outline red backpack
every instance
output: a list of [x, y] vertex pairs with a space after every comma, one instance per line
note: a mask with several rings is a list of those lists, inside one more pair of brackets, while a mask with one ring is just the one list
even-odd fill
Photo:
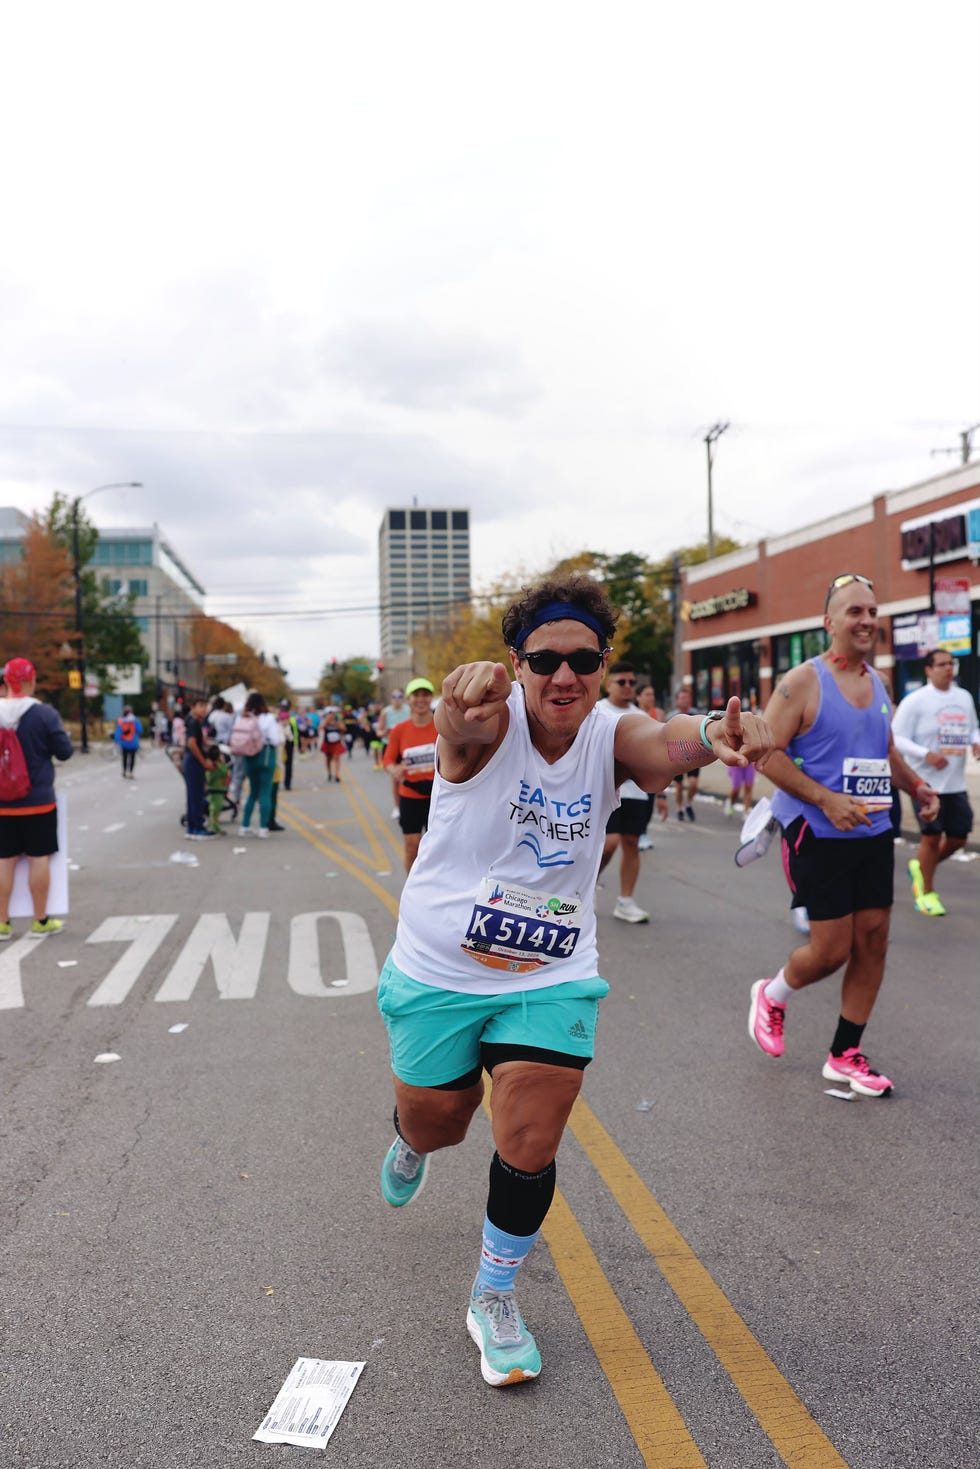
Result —
[[0, 728], [0, 801], [15, 801], [23, 798], [30, 792], [31, 780], [21, 744], [15, 730], [8, 728]]

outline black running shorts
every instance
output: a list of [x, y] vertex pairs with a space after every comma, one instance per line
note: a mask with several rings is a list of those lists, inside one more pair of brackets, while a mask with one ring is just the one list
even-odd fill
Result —
[[940, 794], [940, 810], [934, 821], [925, 823], [918, 817], [920, 829], [923, 834], [934, 835], [944, 834], [951, 839], [964, 840], [969, 836], [973, 826], [973, 812], [967, 795], [964, 791], [945, 794]]
[[632, 798], [623, 799], [619, 807], [611, 813], [605, 828], [607, 834], [625, 834], [639, 836], [645, 831], [653, 812], [654, 796], [650, 795], [644, 800]]
[[25, 855], [36, 857], [50, 856], [58, 851], [57, 830], [57, 811], [53, 808], [48, 811], [0, 816], [0, 859], [19, 857]]
[[427, 826], [430, 808], [430, 798], [424, 798], [399, 796], [399, 823], [403, 834], [420, 834], [424, 832]]
[[862, 910], [891, 908], [894, 895], [894, 836], [892, 830], [866, 838], [819, 838], [814, 835], [805, 817], [799, 816], [784, 830], [782, 845], [784, 869], [793, 894], [793, 907], [805, 907], [811, 920], [826, 921], [841, 918]]

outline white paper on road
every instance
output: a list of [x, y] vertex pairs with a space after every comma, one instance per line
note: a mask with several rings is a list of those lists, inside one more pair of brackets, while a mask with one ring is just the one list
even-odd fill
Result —
[[286, 1443], [303, 1447], [322, 1448], [327, 1444], [365, 1366], [365, 1362], [329, 1361], [300, 1357], [295, 1363], [262, 1424], [253, 1436], [254, 1440], [270, 1443]]
[[94, 1059], [94, 1062], [98, 1064], [106, 1064], [121, 1060], [121, 1057], [118, 1053], [111, 1052], [99, 1053]]
[[858, 1100], [856, 1094], [851, 1090], [846, 1091], [831, 1088], [825, 1090], [825, 1094], [829, 1096], [849, 1102]]
[[[47, 904], [48, 915], [66, 915], [69, 911], [68, 888], [68, 842], [67, 799], [64, 791], [58, 791], [56, 795], [58, 852], [50, 857], [50, 886]], [[20, 857], [16, 864], [9, 911], [11, 917], [34, 917], [34, 910], [28, 882], [29, 870], [29, 861], [27, 857]]]
[[188, 1023], [178, 1023], [168, 1028], [168, 1033], [173, 1034], [179, 1034], [188, 1028]]

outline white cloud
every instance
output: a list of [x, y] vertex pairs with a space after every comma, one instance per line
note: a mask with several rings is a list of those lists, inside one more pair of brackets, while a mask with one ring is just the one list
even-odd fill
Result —
[[[931, 454], [980, 418], [980, 222], [977, 197], [980, 107], [973, 75], [980, 25], [972, 0], [932, 7], [832, 0], [818, 14], [783, 4], [671, 6], [613, 0], [601, 9], [501, 3], [481, 32], [470, 8], [432, 1], [344, 8], [297, 1], [275, 13], [250, 5], [172, 3], [163, 19], [128, 5], [99, 0], [84, 10], [60, 6], [56, 47], [49, 10], [25, 9], [8, 23], [0, 127], [19, 142], [5, 157], [5, 223], [0, 250], [0, 502], [30, 507], [116, 479], [144, 481], [145, 491], [103, 496], [90, 507], [103, 523], [158, 521], [222, 607], [236, 606], [302, 681], [333, 654], [377, 650], [374, 614], [321, 615], [324, 609], [375, 604], [377, 524], [384, 506], [412, 501], [472, 507], [475, 575], [488, 580], [587, 546], [661, 553], [705, 533], [705, 429], [719, 417], [732, 420], [715, 459], [716, 529], [778, 531], [953, 465]], [[317, 612], [317, 621], [262, 623], [271, 602]]]

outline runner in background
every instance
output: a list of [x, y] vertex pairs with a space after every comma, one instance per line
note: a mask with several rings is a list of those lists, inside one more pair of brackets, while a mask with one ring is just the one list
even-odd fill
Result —
[[926, 684], [906, 696], [896, 709], [892, 727], [896, 742], [901, 741], [910, 767], [939, 794], [940, 812], [929, 822], [918, 812], [921, 840], [915, 857], [907, 863], [915, 907], [926, 916], [945, 916], [946, 909], [935, 891], [935, 868], [964, 846], [973, 828], [973, 814], [966, 787], [966, 755], [971, 748], [975, 758], [980, 758], [980, 734], [973, 698], [954, 683], [956, 665], [952, 654], [940, 648], [930, 651], [925, 660]]
[[[698, 772], [696, 770], [675, 775], [674, 780], [677, 819], [682, 822], [686, 817], [688, 821], [694, 822], [696, 818], [693, 803], [698, 791]], [[668, 723], [679, 715], [699, 715], [700, 711], [695, 707], [691, 689], [685, 685], [679, 688], [675, 697], [675, 707], [666, 719]]]
[[383, 760], [396, 785], [399, 803], [399, 820], [403, 835], [405, 871], [410, 871], [418, 853], [420, 842], [428, 823], [435, 759], [436, 728], [432, 713], [433, 685], [425, 678], [414, 678], [406, 686], [409, 709], [409, 717], [397, 723], [391, 733]]
[[113, 740], [121, 750], [122, 778], [134, 778], [135, 761], [144, 727], [140, 720], [135, 716], [131, 707], [127, 705], [123, 709], [121, 714], [115, 722]]
[[778, 746], [764, 772], [777, 788], [771, 810], [783, 829], [783, 856], [796, 906], [805, 906], [809, 916], [809, 941], [794, 951], [773, 979], [760, 979], [752, 985], [748, 1025], [750, 1037], [770, 1057], [783, 1055], [786, 1005], [800, 990], [844, 968], [839, 1019], [822, 1072], [824, 1079], [842, 1082], [861, 1095], [875, 1097], [890, 1094], [894, 1083], [871, 1066], [860, 1045], [883, 979], [893, 893], [892, 780], [920, 802], [926, 822], [938, 812], [938, 797], [905, 763], [891, 739], [891, 700], [871, 664], [879, 626], [874, 588], [865, 576], [846, 572], [830, 583], [825, 604], [824, 626], [831, 639], [826, 652], [787, 672], [767, 705], [766, 718]]

